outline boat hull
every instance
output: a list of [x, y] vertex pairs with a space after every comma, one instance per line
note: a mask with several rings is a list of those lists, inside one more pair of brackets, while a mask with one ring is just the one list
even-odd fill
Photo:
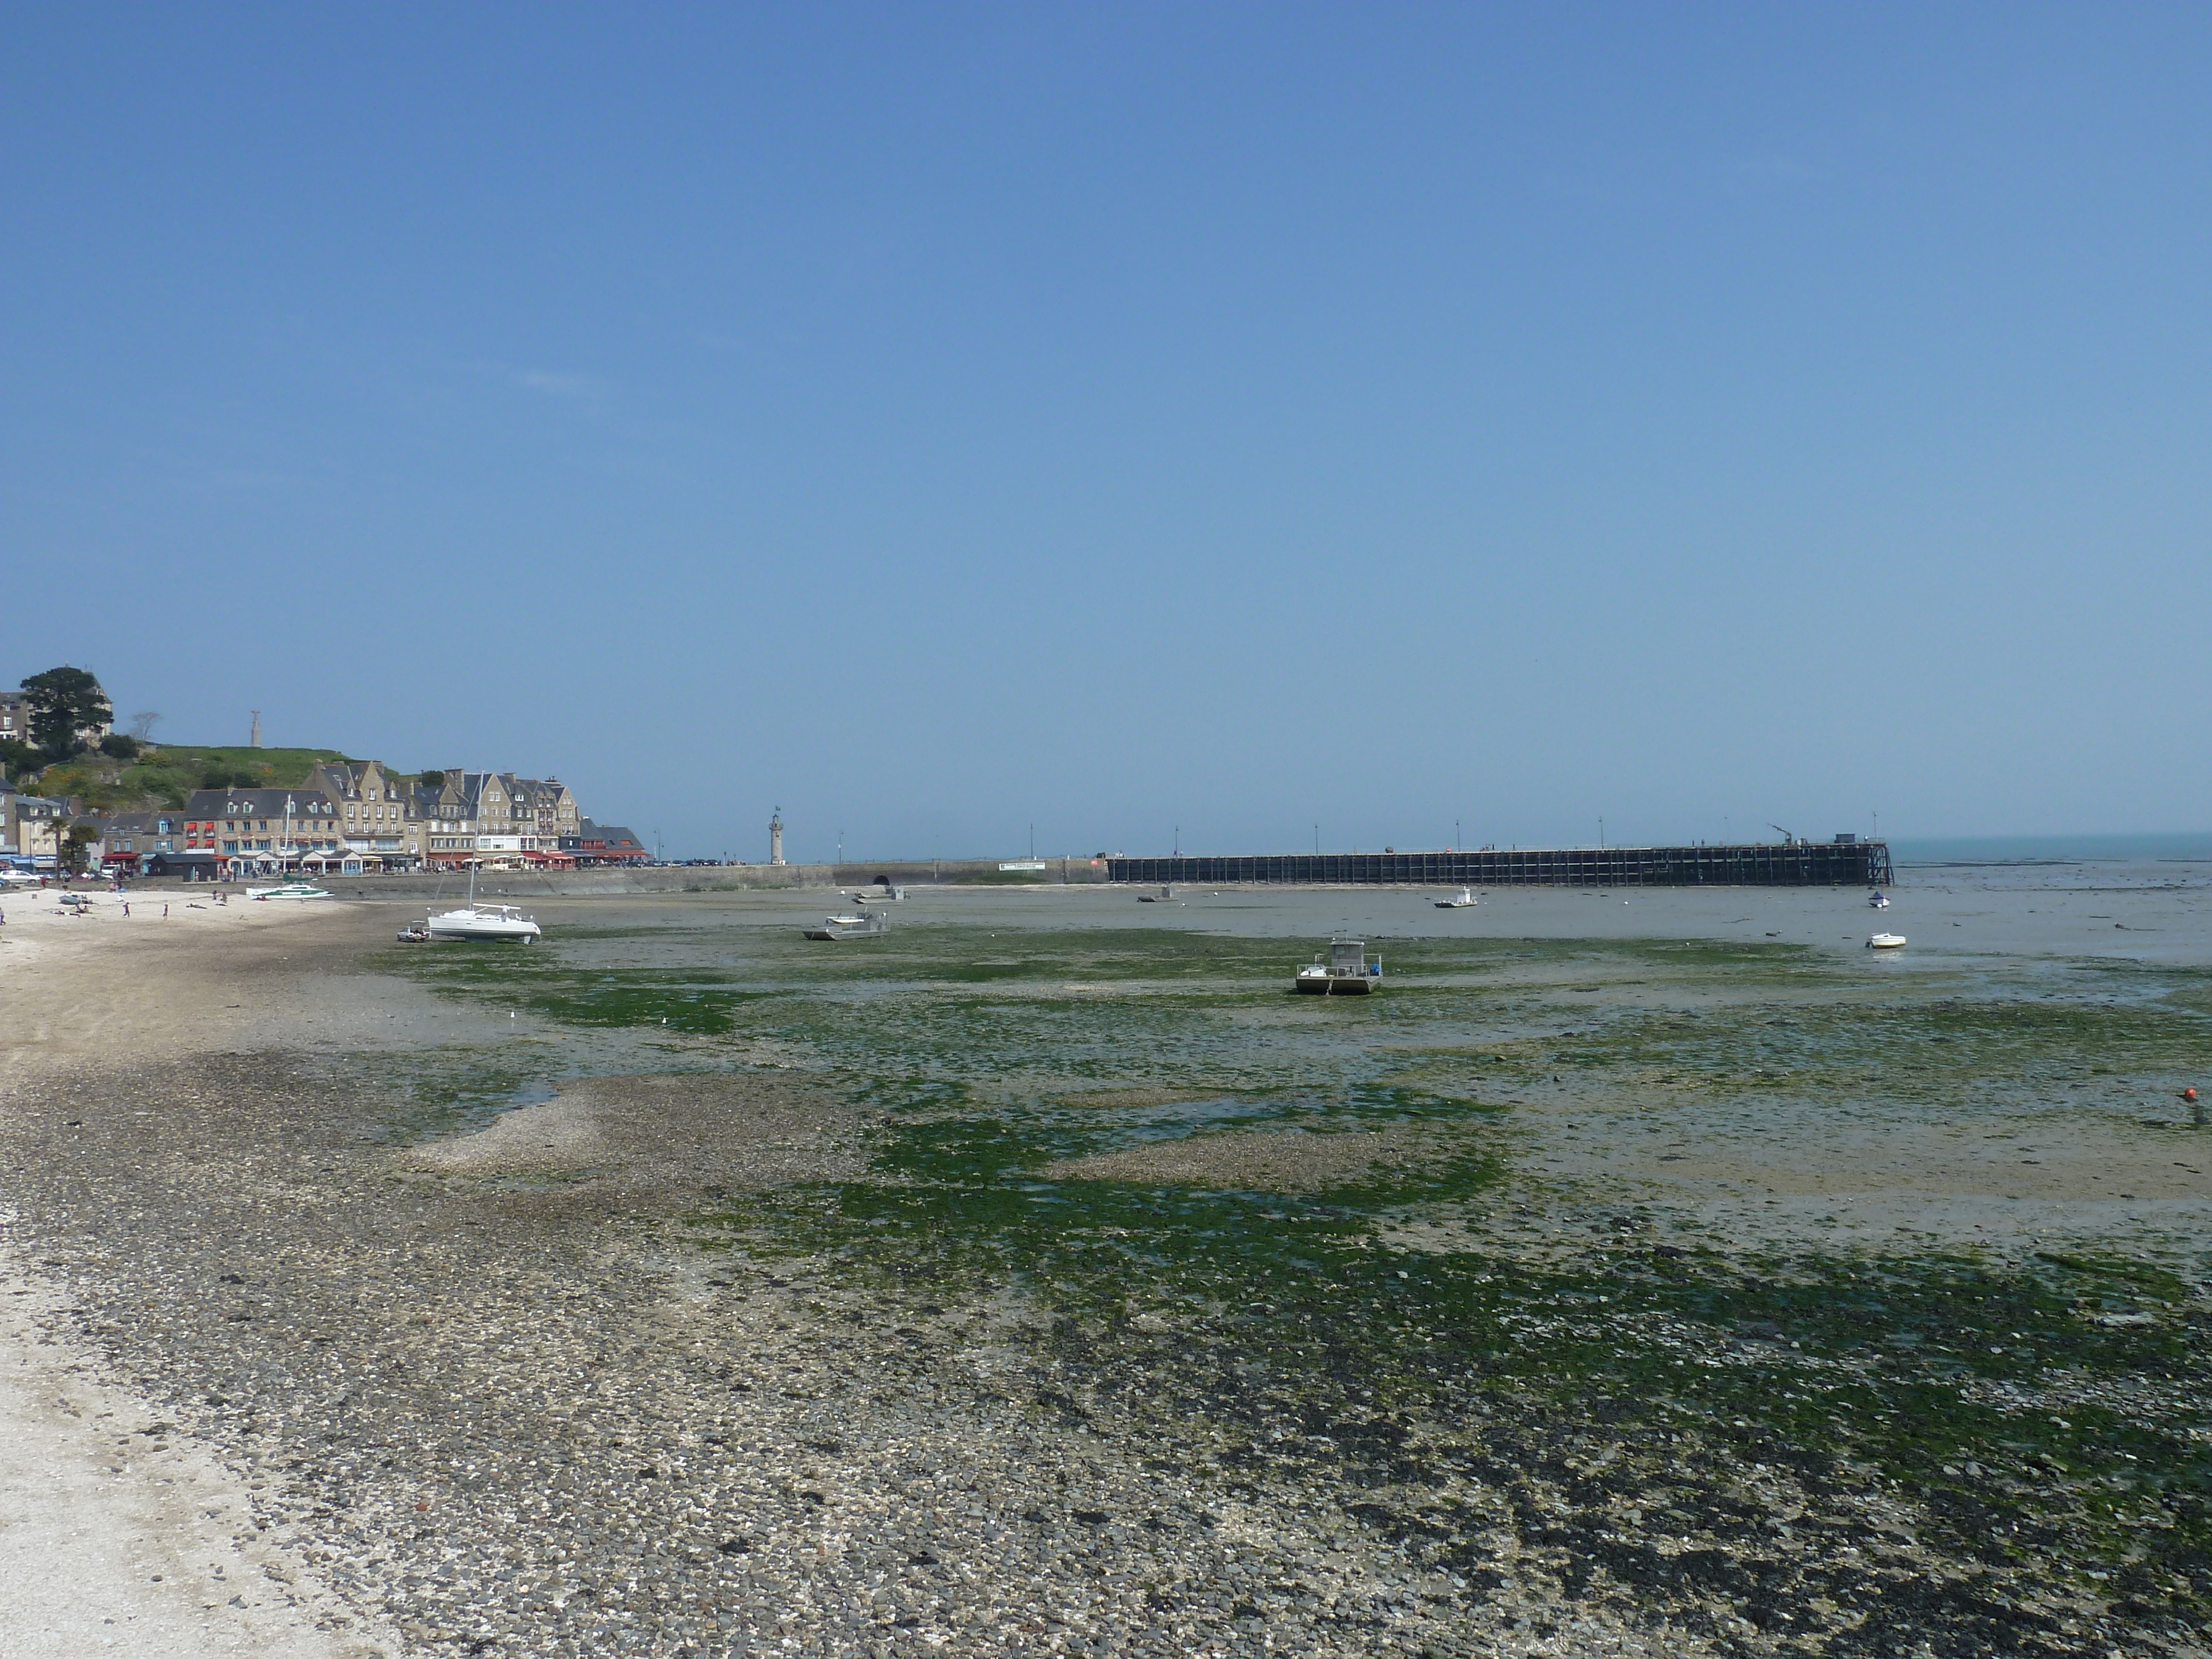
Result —
[[462, 912], [429, 917], [423, 930], [432, 940], [514, 941], [534, 944], [540, 935], [539, 925], [527, 919], [473, 915]]
[[1301, 970], [1294, 981], [1295, 988], [1299, 994], [1322, 995], [1364, 995], [1371, 994], [1380, 979], [1364, 973], [1342, 975]]
[[825, 942], [842, 939], [879, 937], [888, 931], [883, 918], [878, 915], [855, 918], [827, 918], [822, 926], [804, 930], [805, 939]]

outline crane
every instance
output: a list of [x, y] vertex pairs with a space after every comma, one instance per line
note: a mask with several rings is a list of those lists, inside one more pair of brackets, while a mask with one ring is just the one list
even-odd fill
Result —
[[1780, 825], [1770, 823], [1770, 827], [1775, 829], [1784, 836], [1785, 845], [1795, 844], [1798, 838], [1790, 831]]

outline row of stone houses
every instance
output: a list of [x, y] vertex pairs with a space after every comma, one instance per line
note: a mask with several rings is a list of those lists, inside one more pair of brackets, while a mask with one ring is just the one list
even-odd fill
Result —
[[[580, 813], [572, 793], [556, 779], [527, 779], [511, 773], [450, 772], [410, 778], [373, 762], [320, 763], [302, 785], [196, 790], [182, 810], [127, 813], [98, 821], [100, 836], [93, 855], [114, 873], [176, 874], [212, 879], [283, 870], [346, 874], [468, 866], [507, 869], [644, 862], [647, 851], [625, 828], [598, 826]], [[22, 796], [0, 782], [0, 855], [51, 868], [64, 826], [82, 817], [74, 803]]]
[[63, 799], [38, 796], [21, 792], [3, 777], [0, 777], [0, 855], [12, 859], [53, 860], [59, 850], [61, 834], [76, 817], [74, 802]]
[[179, 854], [211, 855], [232, 867], [382, 869], [573, 867], [579, 863], [613, 861], [586, 850], [587, 824], [571, 791], [556, 779], [528, 779], [509, 772], [453, 771], [411, 778], [371, 762], [320, 763], [301, 788], [233, 788], [196, 791], [185, 809]]

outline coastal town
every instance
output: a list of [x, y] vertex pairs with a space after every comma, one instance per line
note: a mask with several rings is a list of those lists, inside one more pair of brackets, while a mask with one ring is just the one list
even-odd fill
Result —
[[560, 779], [461, 768], [403, 772], [382, 763], [264, 750], [257, 715], [244, 750], [209, 751], [115, 731], [112, 706], [89, 671], [65, 667], [28, 677], [17, 690], [0, 692], [0, 864], [23, 873], [218, 881], [282, 873], [357, 876], [455, 869], [556, 870], [647, 864], [652, 855], [629, 828], [595, 822]]

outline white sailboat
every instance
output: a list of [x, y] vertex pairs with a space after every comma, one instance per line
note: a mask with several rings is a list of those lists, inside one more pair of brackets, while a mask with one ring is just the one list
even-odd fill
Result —
[[514, 906], [477, 903], [475, 896], [477, 866], [471, 861], [468, 901], [463, 908], [428, 915], [423, 929], [431, 939], [489, 940], [516, 939], [532, 945], [542, 936], [538, 923]]

